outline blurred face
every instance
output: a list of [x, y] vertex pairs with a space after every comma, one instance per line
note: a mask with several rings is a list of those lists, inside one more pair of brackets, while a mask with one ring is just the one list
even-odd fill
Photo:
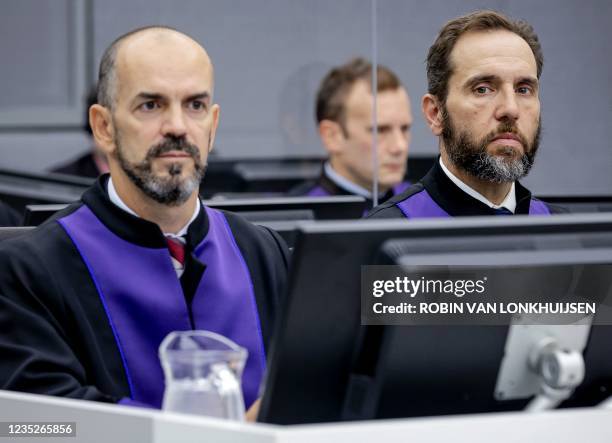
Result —
[[489, 32], [470, 32], [459, 38], [451, 54], [451, 62], [455, 70], [450, 78], [446, 104], [441, 107], [442, 119], [441, 135], [444, 149], [453, 165], [482, 180], [498, 183], [512, 182], [526, 175], [532, 166], [538, 148], [540, 129], [540, 108], [536, 61], [527, 43], [517, 35], [508, 31], [502, 30]]
[[412, 117], [408, 95], [404, 88], [379, 92], [377, 99], [377, 126], [373, 127], [372, 113], [373, 96], [368, 83], [360, 80], [354, 86], [346, 101], [344, 131], [338, 152], [332, 156], [332, 165], [336, 171], [353, 182], [371, 191], [374, 175], [372, 149], [373, 133], [377, 130], [377, 145], [379, 190], [383, 192], [402, 181], [406, 172], [406, 164], [410, 140], [410, 130], [412, 123]]
[[158, 202], [172, 206], [182, 204], [198, 190], [200, 181], [204, 174], [208, 154], [212, 146], [218, 118], [218, 107], [212, 104], [213, 73], [211, 64], [204, 50], [194, 42], [180, 35], [166, 34], [160, 38], [136, 36], [121, 45], [117, 59], [117, 92], [112, 117], [114, 132], [114, 149], [111, 153], [111, 161], [116, 163], [123, 174], [147, 196]]

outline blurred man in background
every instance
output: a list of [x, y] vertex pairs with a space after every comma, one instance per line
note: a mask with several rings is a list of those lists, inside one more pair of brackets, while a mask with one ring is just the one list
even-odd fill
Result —
[[[413, 122], [408, 94], [398, 78], [392, 71], [384, 66], [377, 66], [377, 124], [373, 125], [372, 64], [361, 58], [357, 58], [331, 70], [323, 79], [316, 97], [316, 117], [320, 139], [329, 156], [318, 181], [301, 184], [289, 193], [293, 195], [324, 196], [343, 195], [359, 195], [365, 197], [371, 207], [374, 177], [378, 178], [378, 201], [382, 202], [406, 189], [409, 184], [404, 181], [410, 140], [410, 130]], [[378, 171], [374, 171], [374, 161], [372, 153], [373, 134], [376, 130], [377, 136]]]

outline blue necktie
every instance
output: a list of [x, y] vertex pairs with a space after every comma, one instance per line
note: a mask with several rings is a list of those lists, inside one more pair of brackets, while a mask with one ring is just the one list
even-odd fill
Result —
[[509, 215], [513, 215], [513, 213], [508, 209], [504, 207], [500, 207], [502, 208], [494, 208], [493, 210], [496, 216], [502, 216]]

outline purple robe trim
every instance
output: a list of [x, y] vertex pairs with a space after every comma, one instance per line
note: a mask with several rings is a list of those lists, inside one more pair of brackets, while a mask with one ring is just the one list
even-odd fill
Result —
[[544, 202], [537, 200], [531, 199], [530, 204], [529, 211], [529, 215], [551, 215], [550, 211], [548, 207]]
[[[423, 190], [396, 204], [406, 218], [429, 218], [450, 217], [450, 215], [439, 206], [430, 196], [424, 188]], [[534, 199], [530, 200], [529, 215], [550, 215], [550, 209], [542, 202]]]
[[411, 183], [409, 182], [404, 181], [393, 187], [393, 195], [397, 195], [403, 192], [408, 189], [411, 185]]
[[204, 277], [200, 283], [192, 304], [196, 329], [204, 329], [218, 333], [232, 340], [248, 350], [249, 354], [244, 371], [242, 386], [247, 409], [258, 397], [260, 383], [264, 373], [266, 360], [259, 318], [253, 286], [249, 270], [224, 216], [220, 211], [205, 207], [209, 221], [209, 231], [206, 237], [195, 249], [195, 254], [207, 267]]
[[413, 195], [402, 201], [397, 203], [397, 206], [402, 212], [406, 218], [430, 218], [449, 217], [449, 214], [445, 211], [431, 198], [427, 192], [423, 188], [423, 190]]
[[[317, 184], [317, 186], [311, 189], [306, 195], [315, 197], [316, 196], [328, 196], [332, 195], [321, 186]], [[402, 182], [392, 188], [393, 192], [393, 195], [397, 195], [406, 190], [410, 186], [410, 182]]]
[[[174, 270], [168, 249], [142, 247], [122, 239], [109, 230], [85, 205], [76, 211], [58, 221], [71, 238], [87, 266], [109, 320], [125, 369], [132, 400], [160, 408], [164, 389], [164, 378], [158, 355], [158, 347], [165, 336], [172, 331], [191, 329], [187, 304], [179, 281]], [[252, 283], [248, 269], [222, 213], [206, 208], [209, 221], [209, 230], [205, 238], [194, 250], [195, 256], [207, 266], [195, 294], [191, 307], [196, 328], [209, 330], [224, 335], [247, 349], [249, 354], [243, 377], [243, 390], [247, 407], [257, 398], [259, 384], [265, 367], [265, 356]]]
[[131, 399], [131, 398], [123, 397], [118, 403], [118, 404], [124, 406], [137, 407], [149, 409], [154, 409], [151, 405], [140, 402]]
[[317, 186], [313, 188], [305, 195], [308, 196], [316, 197], [323, 196], [329, 196], [330, 194], [324, 188], [320, 186]]

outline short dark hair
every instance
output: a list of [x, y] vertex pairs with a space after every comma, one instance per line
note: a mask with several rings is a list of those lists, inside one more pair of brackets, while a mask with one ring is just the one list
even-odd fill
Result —
[[135, 29], [118, 37], [105, 50], [101, 59], [98, 75], [97, 98], [98, 103], [107, 108], [112, 109], [115, 103], [116, 85], [116, 59], [119, 47], [122, 42], [129, 37], [143, 31], [154, 29], [163, 29], [182, 33], [174, 28], [162, 25], [152, 25]]
[[448, 92], [448, 82], [453, 72], [453, 67], [450, 61], [450, 55], [458, 39], [464, 34], [471, 31], [507, 30], [520, 36], [530, 47], [536, 60], [537, 70], [537, 77], [540, 78], [543, 66], [543, 56], [539, 39], [532, 26], [523, 20], [513, 20], [498, 12], [490, 10], [479, 10], [452, 20], [446, 23], [440, 31], [435, 41], [429, 50], [427, 57], [427, 70], [428, 92], [438, 98], [443, 104], [446, 100]]
[[[316, 102], [316, 120], [318, 124], [325, 119], [334, 121], [340, 124], [344, 130], [345, 124], [346, 112], [345, 108], [346, 100], [351, 90], [355, 83], [362, 80], [371, 85], [372, 79], [372, 64], [364, 58], [359, 57], [353, 59], [342, 65], [334, 68], [324, 77], [317, 93]], [[377, 69], [377, 91], [396, 90], [402, 86], [400, 81], [396, 74], [386, 67], [378, 64]]]

